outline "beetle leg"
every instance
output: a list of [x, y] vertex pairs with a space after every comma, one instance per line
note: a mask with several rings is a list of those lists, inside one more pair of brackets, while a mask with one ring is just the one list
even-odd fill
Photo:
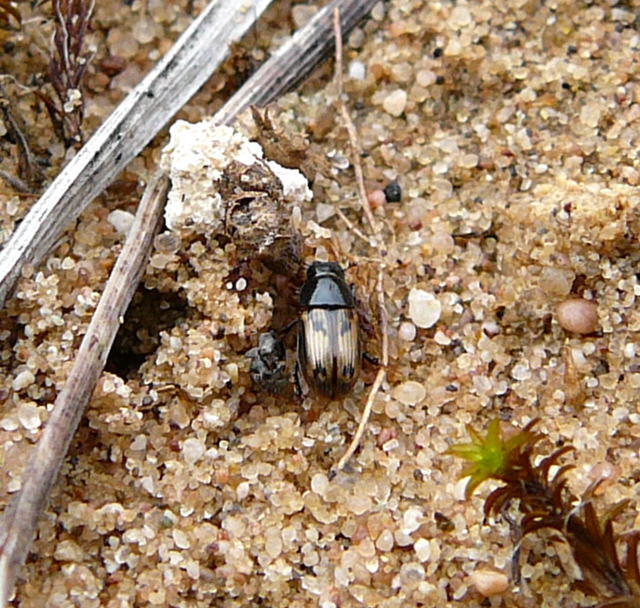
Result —
[[295, 393], [297, 398], [302, 399], [303, 397], [303, 393], [300, 378], [300, 369], [297, 361], [294, 368], [294, 383]]
[[279, 333], [283, 336], [287, 335], [300, 321], [300, 319], [295, 319], [292, 321], [283, 328], [279, 330]]

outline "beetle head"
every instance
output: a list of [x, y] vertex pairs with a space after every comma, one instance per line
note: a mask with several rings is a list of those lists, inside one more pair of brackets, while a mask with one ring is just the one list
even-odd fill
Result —
[[338, 263], [334, 262], [323, 262], [315, 261], [307, 268], [307, 279], [310, 280], [317, 277], [330, 275], [339, 277], [340, 279], [344, 279], [344, 271]]

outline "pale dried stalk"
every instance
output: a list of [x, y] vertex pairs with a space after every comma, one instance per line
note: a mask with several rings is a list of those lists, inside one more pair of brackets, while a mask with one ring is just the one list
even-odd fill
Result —
[[[366, 192], [361, 161], [361, 148], [356, 129], [352, 121], [343, 98], [342, 69], [342, 38], [339, 9], [334, 10], [334, 32], [336, 43], [336, 72], [335, 77], [337, 89], [337, 102], [344, 121], [349, 137], [358, 192], [361, 204], [377, 246], [381, 246], [380, 229], [373, 216]], [[359, 446], [367, 426], [376, 396], [386, 377], [386, 369], [388, 365], [388, 324], [384, 294], [383, 277], [384, 264], [380, 262], [377, 280], [376, 291], [378, 300], [380, 323], [380, 330], [382, 334], [382, 356], [381, 365], [367, 398], [358, 427], [349, 446], [335, 467], [336, 472], [342, 470]]]
[[288, 91], [310, 74], [312, 70], [322, 59], [330, 54], [334, 47], [333, 26], [333, 11], [339, 8], [342, 31], [349, 32], [361, 20], [365, 17], [379, 0], [334, 0], [317, 12], [302, 29], [297, 32], [286, 42], [275, 53], [239, 91], [225, 105], [216, 115], [216, 119], [221, 122], [227, 122], [230, 115], [238, 114], [251, 105], [263, 106], [274, 100], [273, 89], [277, 87], [279, 95]]
[[148, 185], [140, 203], [135, 219], [84, 337], [66, 383], [57, 398], [46, 425], [30, 456], [22, 478], [22, 486], [5, 511], [0, 529], [0, 607], [6, 606], [35, 534], [36, 527], [87, 403], [102, 371], [120, 323], [136, 288], [147, 261], [152, 242], [160, 223], [168, 186], [167, 177], [157, 175]]

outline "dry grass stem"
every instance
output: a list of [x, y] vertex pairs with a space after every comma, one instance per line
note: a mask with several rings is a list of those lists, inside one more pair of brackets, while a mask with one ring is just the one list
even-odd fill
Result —
[[26, 182], [25, 182], [18, 177], [10, 174], [0, 169], [0, 179], [5, 181], [16, 191], [22, 194], [31, 194], [31, 189]]
[[366, 16], [378, 0], [334, 0], [317, 13], [304, 27], [299, 30], [266, 62], [259, 69], [220, 110], [216, 115], [216, 119], [221, 123], [229, 122], [235, 115], [252, 105], [263, 107], [282, 94], [291, 90], [312, 72], [316, 66], [332, 52], [334, 40], [332, 14], [337, 7], [340, 11], [342, 31], [349, 32], [361, 20]]
[[66, 383], [57, 398], [47, 424], [31, 454], [22, 478], [22, 486], [5, 511], [0, 529], [0, 608], [4, 608], [12, 594], [15, 582], [35, 534], [36, 527], [87, 403], [101, 374], [122, 317], [129, 305], [147, 261], [151, 246], [162, 216], [169, 181], [164, 177], [156, 176], [147, 186], [133, 224], [84, 337]]
[[[334, 8], [334, 32], [336, 43], [336, 55], [335, 78], [337, 89], [337, 102], [348, 133], [352, 153], [354, 169], [360, 201], [377, 246], [381, 245], [380, 229], [372, 214], [365, 187], [361, 160], [361, 149], [356, 129], [343, 99], [342, 70], [342, 36], [340, 24], [340, 8]], [[379, 261], [379, 267], [376, 291], [378, 298], [380, 329], [382, 336], [382, 352], [381, 365], [367, 398], [356, 433], [347, 449], [335, 467], [337, 471], [341, 470], [358, 448], [367, 425], [377, 393], [385, 379], [388, 362], [388, 338], [387, 319], [383, 285], [383, 272], [384, 264]], [[339, 216], [349, 225], [347, 218], [339, 211]], [[366, 239], [370, 244], [372, 239]]]

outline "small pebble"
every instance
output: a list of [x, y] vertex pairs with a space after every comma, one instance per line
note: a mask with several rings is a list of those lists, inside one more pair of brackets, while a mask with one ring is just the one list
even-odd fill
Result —
[[442, 308], [441, 304], [432, 293], [414, 287], [410, 292], [408, 297], [409, 309], [409, 316], [416, 326], [423, 328], [431, 328], [440, 318]]
[[385, 16], [385, 7], [382, 1], [376, 4], [371, 10], [370, 14], [371, 18], [375, 21], [382, 21]]
[[351, 79], [361, 81], [365, 79], [366, 75], [366, 68], [365, 64], [360, 61], [355, 61], [355, 60], [349, 63], [348, 74]]
[[128, 233], [133, 223], [135, 218], [133, 214], [127, 211], [116, 209], [109, 214], [107, 218], [108, 221], [120, 235], [126, 236]]
[[418, 559], [422, 562], [429, 560], [431, 553], [431, 546], [429, 541], [423, 538], [419, 538], [413, 545], [414, 550]]
[[365, 35], [363, 29], [358, 27], [353, 29], [348, 39], [348, 43], [349, 47], [355, 49], [360, 48], [363, 44], [365, 40]]
[[311, 480], [311, 487], [312, 491], [321, 496], [325, 494], [329, 486], [329, 481], [327, 476], [323, 473], [316, 473]]
[[471, 581], [481, 595], [488, 597], [503, 593], [508, 587], [509, 582], [507, 577], [504, 573], [487, 569], [479, 569], [470, 575]]
[[406, 405], [415, 405], [423, 400], [426, 396], [426, 390], [423, 384], [415, 381], [407, 381], [395, 387], [392, 392], [393, 398]]
[[567, 331], [580, 334], [589, 334], [595, 332], [598, 326], [598, 321], [597, 306], [595, 302], [578, 298], [573, 298], [565, 301], [558, 305], [556, 309], [557, 319], [561, 327]]
[[146, 449], [147, 445], [147, 436], [141, 434], [136, 436], [130, 445], [130, 449], [136, 451], [142, 451]]
[[565, 298], [570, 292], [575, 279], [575, 273], [569, 269], [553, 267], [547, 267], [542, 270], [540, 278], [540, 286], [542, 290], [552, 298]]
[[116, 76], [120, 73], [127, 67], [127, 63], [125, 59], [118, 56], [111, 55], [108, 56], [100, 62], [100, 68], [107, 76], [112, 77]]
[[281, 532], [278, 527], [269, 527], [265, 533], [265, 549], [271, 558], [275, 559], [281, 554], [283, 546], [282, 541]]
[[597, 482], [598, 484], [594, 491], [594, 495], [600, 495], [605, 492], [606, 487], [612, 484], [616, 480], [620, 473], [619, 467], [607, 461], [603, 461], [594, 465], [590, 470], [588, 474], [593, 483]]
[[182, 451], [186, 462], [193, 464], [202, 458], [205, 452], [205, 445], [198, 439], [193, 437], [185, 440], [182, 445]]
[[63, 540], [57, 544], [54, 554], [54, 559], [57, 561], [63, 561], [78, 562], [82, 561], [85, 556], [80, 546], [71, 540]]
[[404, 112], [407, 101], [407, 92], [401, 89], [397, 89], [389, 94], [383, 101], [383, 109], [389, 114], [396, 117], [400, 116]]
[[384, 189], [384, 193], [387, 203], [396, 203], [401, 201], [402, 191], [400, 186], [397, 181], [391, 181]]
[[176, 528], [176, 529], [172, 530], [172, 536], [175, 544], [177, 548], [182, 549], [189, 549], [191, 545], [189, 538], [185, 532]]
[[416, 531], [424, 521], [424, 515], [422, 510], [418, 507], [409, 507], [403, 515], [401, 531], [406, 534], [409, 535]]
[[416, 75], [416, 80], [419, 86], [423, 87], [427, 87], [436, 82], [436, 77], [437, 77], [435, 73], [430, 70], [420, 70]]
[[19, 425], [17, 420], [15, 416], [10, 415], [0, 420], [0, 429], [7, 431], [16, 431]]
[[369, 192], [367, 196], [370, 207], [374, 210], [379, 208], [383, 206], [386, 200], [385, 193], [381, 189], [377, 189]]
[[439, 253], [444, 254], [448, 254], [452, 253], [455, 247], [455, 243], [453, 237], [449, 233], [439, 230], [431, 236], [430, 242], [434, 250]]
[[22, 390], [26, 388], [35, 382], [35, 377], [33, 373], [29, 370], [22, 370], [13, 380], [12, 387], [14, 391], [18, 391]]
[[316, 206], [316, 215], [318, 223], [322, 223], [331, 217], [335, 214], [335, 210], [334, 206], [324, 203], [318, 203]]
[[318, 10], [316, 6], [309, 5], [303, 4], [298, 4], [293, 7], [291, 13], [292, 19], [297, 30], [305, 26], [315, 15]]
[[373, 505], [371, 500], [368, 496], [360, 494], [356, 494], [348, 497], [345, 503], [346, 508], [350, 511], [357, 515], [361, 515], [365, 513], [371, 509]]
[[378, 549], [383, 552], [388, 552], [393, 548], [394, 542], [394, 538], [392, 534], [389, 530], [385, 529], [381, 533], [377, 539], [375, 544]]
[[434, 341], [438, 344], [442, 346], [446, 346], [450, 345], [452, 341], [450, 337], [442, 331], [438, 330], [434, 335]]
[[448, 25], [454, 29], [458, 29], [470, 24], [472, 21], [472, 17], [471, 13], [467, 7], [463, 6], [455, 6], [451, 12], [448, 21]]
[[417, 332], [416, 327], [414, 324], [408, 321], [405, 321], [400, 324], [398, 331], [398, 335], [400, 339], [405, 341], [410, 342], [414, 340]]
[[41, 425], [41, 421], [38, 413], [38, 409], [35, 403], [20, 403], [17, 410], [18, 419], [20, 423], [26, 430], [33, 431], [38, 429]]

